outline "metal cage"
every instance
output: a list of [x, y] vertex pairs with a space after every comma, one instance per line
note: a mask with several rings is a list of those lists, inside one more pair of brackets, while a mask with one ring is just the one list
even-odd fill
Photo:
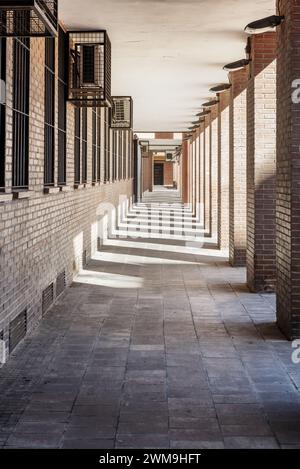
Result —
[[56, 36], [58, 28], [57, 0], [25, 0], [21, 1], [11, 0], [3, 0], [0, 5], [0, 37], [52, 37]]
[[110, 127], [113, 129], [126, 130], [131, 130], [133, 122], [133, 102], [131, 97], [127, 96], [112, 96], [112, 103], [111, 118]]
[[69, 72], [68, 95], [68, 100], [78, 107], [111, 107], [111, 44], [106, 31], [102, 30], [100, 31], [71, 31], [68, 33], [69, 43]]
[[150, 142], [146, 140], [140, 140], [139, 142], [141, 149], [141, 154], [143, 158], [148, 158], [150, 155]]

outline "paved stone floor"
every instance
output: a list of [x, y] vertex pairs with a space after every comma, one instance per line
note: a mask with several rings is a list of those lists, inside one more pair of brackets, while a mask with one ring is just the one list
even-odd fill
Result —
[[[109, 240], [78, 276], [73, 284], [45, 316], [40, 325], [15, 351], [8, 362], [0, 371], [0, 446], [6, 448], [278, 448], [300, 448], [300, 365], [293, 365], [291, 360], [292, 348], [275, 327], [274, 295], [251, 295], [245, 286], [245, 270], [230, 268], [225, 253], [218, 252], [210, 239], [205, 237], [199, 223], [178, 204], [175, 208], [166, 205], [166, 193], [145, 197], [145, 203], [133, 208], [116, 233], [119, 237]], [[171, 219], [172, 231], [167, 234], [163, 214]], [[170, 192], [173, 202], [179, 201], [176, 193]], [[187, 232], [179, 233], [184, 219]], [[149, 208], [152, 200], [157, 202]]]

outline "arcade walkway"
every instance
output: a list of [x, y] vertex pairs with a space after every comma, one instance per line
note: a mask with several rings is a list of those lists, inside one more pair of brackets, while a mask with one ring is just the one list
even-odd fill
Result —
[[[0, 371], [0, 443], [1, 447], [76, 448], [255, 448], [300, 447], [300, 365], [293, 365], [291, 360], [292, 348], [275, 327], [274, 295], [251, 295], [245, 287], [245, 270], [230, 268], [225, 255], [214, 249], [213, 242], [201, 236], [201, 226], [179, 202], [178, 194], [170, 190], [169, 197], [176, 205], [167, 205], [166, 192], [151, 194], [140, 204], [132, 209], [115, 234], [80, 273], [73, 285], [46, 315], [37, 330], [27, 337]], [[200, 234], [195, 239], [195, 226]], [[163, 220], [167, 216], [170, 226]]]

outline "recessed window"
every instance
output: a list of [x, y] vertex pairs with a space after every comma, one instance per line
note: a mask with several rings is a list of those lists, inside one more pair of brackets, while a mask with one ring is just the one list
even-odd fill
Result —
[[87, 108], [83, 108], [82, 111], [82, 182], [85, 183], [87, 182]]
[[0, 191], [4, 190], [5, 186], [5, 146], [6, 124], [6, 39], [2, 38], [0, 41]]
[[44, 182], [45, 186], [54, 186], [54, 166], [55, 144], [55, 128], [54, 130], [55, 122], [55, 41], [52, 37], [45, 40], [45, 122], [44, 126], [45, 136], [45, 141], [44, 146], [45, 150], [44, 173]]
[[60, 26], [59, 28], [58, 45], [58, 184], [63, 186], [66, 182], [66, 140], [67, 142], [66, 133], [66, 125], [67, 121], [66, 116], [67, 110], [67, 106], [66, 102], [67, 98], [68, 62], [68, 44], [67, 35]]
[[13, 126], [12, 135], [13, 139], [12, 146], [12, 183], [13, 189], [21, 190], [28, 188], [28, 173], [29, 151], [29, 119], [30, 69], [30, 38], [15, 38], [13, 41]]
[[74, 176], [74, 180], [75, 184], [80, 184], [81, 180], [81, 109], [79, 108], [75, 108], [75, 132], [74, 153], [74, 172], [75, 172]]

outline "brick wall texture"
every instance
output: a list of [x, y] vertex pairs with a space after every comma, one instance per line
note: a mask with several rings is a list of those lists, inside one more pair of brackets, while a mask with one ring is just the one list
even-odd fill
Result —
[[278, 31], [278, 61], [277, 92], [278, 96], [277, 107], [277, 189], [276, 218], [277, 236], [276, 240], [277, 260], [277, 310], [278, 324], [289, 339], [300, 338], [300, 190], [300, 160], [299, 156], [300, 140], [300, 119], [299, 92], [293, 97], [293, 93], [299, 89], [300, 69], [300, 50], [299, 46], [300, 28], [300, 0], [291, 1], [284, 0], [280, 2], [280, 15], [284, 15], [285, 19]]
[[252, 37], [251, 44], [252, 61], [249, 70], [249, 80], [247, 90], [247, 218], [248, 222], [247, 231], [247, 273], [248, 285], [252, 291], [273, 291], [276, 283], [275, 240], [275, 204], [276, 182], [276, 52], [277, 46], [275, 33], [266, 33]]
[[229, 255], [231, 266], [244, 266], [246, 263], [247, 226], [246, 209], [246, 197], [247, 177], [246, 173], [247, 129], [247, 92], [248, 70], [247, 68], [230, 73], [230, 81], [232, 86], [230, 91], [229, 120], [229, 219]]
[[[67, 153], [66, 162], [67, 172], [66, 187], [56, 193], [44, 194], [44, 39], [30, 39], [30, 102], [29, 147], [29, 198], [12, 200], [0, 203], [0, 261], [1, 265], [0, 288], [0, 331], [4, 331], [4, 339], [8, 346], [9, 336], [9, 324], [22, 310], [27, 309], [27, 322], [28, 330], [32, 329], [39, 321], [42, 315], [42, 292], [50, 284], [55, 281], [58, 274], [65, 270], [66, 276], [66, 284], [70, 284], [75, 274], [82, 265], [85, 254], [88, 259], [97, 248], [98, 238], [105, 238], [105, 233], [101, 232], [101, 207], [105, 206], [110, 218], [109, 225], [114, 225], [117, 207], [132, 197], [132, 180], [130, 172], [132, 153], [132, 132], [126, 133], [126, 150], [122, 155], [127, 171], [121, 179], [114, 182], [103, 183], [104, 167], [104, 146], [101, 140], [101, 183], [92, 184], [92, 108], [88, 109], [88, 132], [87, 185], [81, 189], [74, 189], [74, 106], [67, 103]], [[12, 50], [13, 39], [7, 39], [7, 49], [6, 162], [5, 183], [7, 192], [11, 192], [12, 180]], [[55, 128], [56, 143], [55, 148], [55, 181], [57, 181], [57, 128]], [[57, 78], [56, 81], [56, 125], [58, 112], [57, 91]], [[105, 109], [101, 109], [101, 114], [103, 127]]]

